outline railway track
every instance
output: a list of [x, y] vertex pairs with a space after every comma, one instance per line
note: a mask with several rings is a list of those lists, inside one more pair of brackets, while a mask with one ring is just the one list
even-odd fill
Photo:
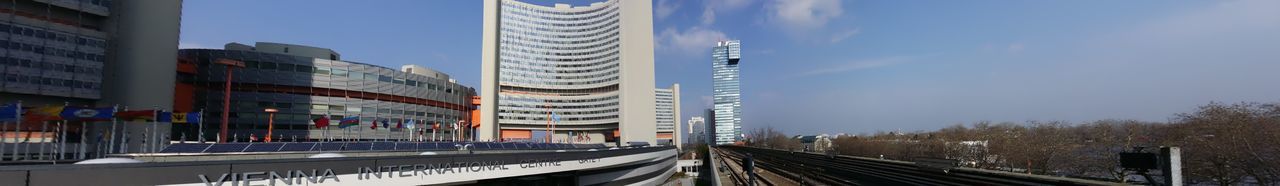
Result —
[[1117, 183], [1058, 177], [1033, 175], [965, 168], [953, 168], [948, 170], [924, 169], [911, 162], [907, 162], [846, 156], [832, 156], [820, 154], [733, 146], [720, 146], [717, 151], [728, 156], [751, 153], [756, 160], [757, 167], [776, 172], [784, 172], [784, 177], [806, 185], [1124, 185]]

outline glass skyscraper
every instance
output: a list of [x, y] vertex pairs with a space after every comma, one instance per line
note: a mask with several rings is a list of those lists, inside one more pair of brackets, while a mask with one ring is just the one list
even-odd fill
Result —
[[740, 41], [736, 40], [717, 42], [713, 50], [713, 84], [714, 112], [715, 144], [730, 144], [742, 140], [741, 113], [741, 97], [740, 86], [739, 63], [741, 52]]

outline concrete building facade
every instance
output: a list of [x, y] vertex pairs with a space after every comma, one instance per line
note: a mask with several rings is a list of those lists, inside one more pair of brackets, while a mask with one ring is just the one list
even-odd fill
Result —
[[483, 7], [481, 102], [480, 126], [477, 131], [480, 140], [510, 140], [531, 139], [533, 131], [554, 131], [553, 140], [587, 143], [656, 142], [653, 54], [652, 0], [610, 0], [583, 6], [556, 4], [552, 6], [537, 5], [514, 0], [486, 0]]
[[713, 48], [713, 87], [714, 115], [715, 141], [716, 144], [731, 144], [742, 140], [743, 135], [742, 126], [742, 110], [739, 67], [739, 62], [741, 55], [741, 46], [740, 41], [735, 40], [718, 42], [716, 47]]
[[[184, 49], [179, 51], [180, 56], [194, 63], [194, 73], [180, 79], [196, 88], [190, 95], [193, 109], [204, 109], [206, 139], [216, 135], [221, 119], [227, 66], [212, 62], [221, 58], [243, 61], [247, 67], [232, 69], [231, 111], [229, 117], [229, 141], [247, 141], [250, 135], [262, 138], [266, 136], [268, 114], [264, 112], [264, 108], [276, 108], [280, 112], [275, 114], [273, 136], [279, 141], [333, 139], [365, 140], [423, 138], [414, 134], [421, 132], [430, 135], [430, 124], [442, 124], [437, 139], [462, 129], [451, 129], [452, 123], [461, 123], [463, 129], [472, 115], [471, 99], [475, 94], [474, 89], [458, 84], [446, 74], [417, 65], [406, 65], [400, 70], [363, 63], [342, 60], [337, 52], [329, 49], [298, 45], [259, 42], [252, 46], [236, 43], [227, 44], [226, 49]], [[358, 116], [360, 121], [356, 127], [339, 128], [339, 119]], [[322, 117], [330, 118], [330, 127], [317, 129], [313, 120]], [[186, 133], [189, 140], [194, 140], [198, 129], [187, 126], [178, 129], [182, 133]], [[415, 130], [408, 130], [410, 122]], [[372, 128], [376, 120], [377, 129]]]
[[[173, 99], [174, 73], [182, 0], [157, 1], [127, 0], [15, 0], [0, 2], [0, 54], [0, 103], [23, 102], [23, 106], [49, 106], [56, 105], [143, 108], [171, 108]], [[99, 133], [109, 127], [94, 124], [82, 131], [77, 121], [70, 135], [78, 135], [83, 132]], [[121, 133], [142, 134], [146, 127], [135, 127]], [[140, 141], [131, 141], [130, 152], [137, 152]], [[169, 130], [169, 125], [156, 125], [158, 130]], [[93, 142], [74, 138], [72, 143]]]
[[680, 89], [679, 84], [674, 84], [669, 88], [665, 89], [661, 88], [655, 89], [656, 99], [657, 140], [659, 145], [675, 145], [681, 148], [683, 141], [680, 136], [682, 131], [681, 129], [682, 123], [680, 113]]

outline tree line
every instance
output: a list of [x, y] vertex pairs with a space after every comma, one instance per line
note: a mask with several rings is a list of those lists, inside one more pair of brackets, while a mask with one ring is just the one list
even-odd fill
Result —
[[[968, 125], [958, 124], [933, 131], [901, 132], [881, 132], [869, 135], [841, 136], [832, 140], [834, 153], [857, 156], [904, 160], [925, 157], [961, 160], [961, 166], [988, 169], [1114, 181], [1134, 181], [1132, 174], [1119, 167], [1119, 152], [1131, 152], [1146, 146], [1148, 152], [1156, 152], [1158, 146], [1173, 146], [1182, 148], [1183, 179], [1189, 183], [1225, 185], [1247, 184], [1266, 185], [1280, 185], [1280, 103], [1262, 103], [1250, 102], [1227, 104], [1214, 102], [1197, 108], [1193, 112], [1176, 114], [1167, 122], [1155, 122], [1110, 119], [1079, 123], [1056, 121], [1029, 121], [1024, 123], [983, 121]], [[747, 145], [779, 149], [797, 149], [799, 142], [772, 128], [763, 128], [750, 132], [751, 142]]]

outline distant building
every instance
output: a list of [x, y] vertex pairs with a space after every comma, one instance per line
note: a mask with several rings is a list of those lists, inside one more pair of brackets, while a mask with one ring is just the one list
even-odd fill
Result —
[[676, 145], [678, 148], [682, 146], [683, 141], [680, 137], [681, 133], [680, 106], [680, 89], [679, 84], [673, 84], [669, 89], [655, 88], [656, 111], [657, 131], [658, 144], [663, 145]]
[[694, 144], [699, 144], [706, 143], [708, 134], [707, 133], [706, 124], [706, 120], [702, 117], [698, 117], [696, 116], [691, 118], [688, 122], [688, 129], [689, 133], [688, 142]]
[[802, 143], [803, 147], [803, 151], [808, 152], [817, 152], [822, 153], [830, 150], [832, 146], [832, 142], [830, 136], [824, 134], [824, 135], [794, 136], [794, 138], [798, 140]]
[[[224, 89], [227, 67], [212, 61], [222, 58], [243, 61], [247, 67], [232, 69], [231, 110], [229, 114], [229, 140], [244, 141], [251, 135], [262, 136], [266, 134], [268, 114], [262, 109], [276, 108], [273, 133], [276, 140], [302, 140], [327, 138], [344, 139], [406, 139], [412, 132], [407, 129], [387, 129], [412, 122], [418, 130], [430, 129], [427, 124], [441, 123], [441, 130], [452, 132], [449, 126], [456, 122], [467, 124], [471, 114], [475, 90], [457, 83], [446, 75], [422, 66], [406, 65], [401, 70], [357, 62], [343, 60], [338, 52], [325, 48], [288, 44], [259, 42], [252, 46], [231, 42], [223, 49], [182, 49], [178, 53], [186, 62], [179, 62], [179, 85], [175, 110], [194, 111], [204, 108], [205, 137], [212, 140], [220, 126], [224, 97]], [[343, 129], [338, 127], [340, 119], [358, 116], [358, 126]], [[175, 133], [187, 133], [188, 140], [195, 140], [197, 128], [183, 124]], [[329, 118], [330, 128], [317, 128], [312, 120], [323, 117]], [[378, 121], [377, 129], [370, 128], [374, 121]]]
[[483, 24], [482, 32], [481, 125], [478, 130], [480, 140], [529, 139], [533, 131], [554, 130], [553, 140], [580, 143], [602, 143], [645, 142], [656, 145], [654, 75], [654, 56], [652, 0], [608, 0], [583, 6], [560, 4], [549, 6], [538, 5], [515, 0], [486, 0], [483, 4]]
[[719, 42], [713, 49], [713, 96], [715, 115], [713, 118], [715, 127], [715, 144], [732, 144], [742, 140], [743, 135], [742, 128], [742, 111], [739, 68], [739, 62], [741, 55], [741, 48], [740, 41], [736, 40]]

